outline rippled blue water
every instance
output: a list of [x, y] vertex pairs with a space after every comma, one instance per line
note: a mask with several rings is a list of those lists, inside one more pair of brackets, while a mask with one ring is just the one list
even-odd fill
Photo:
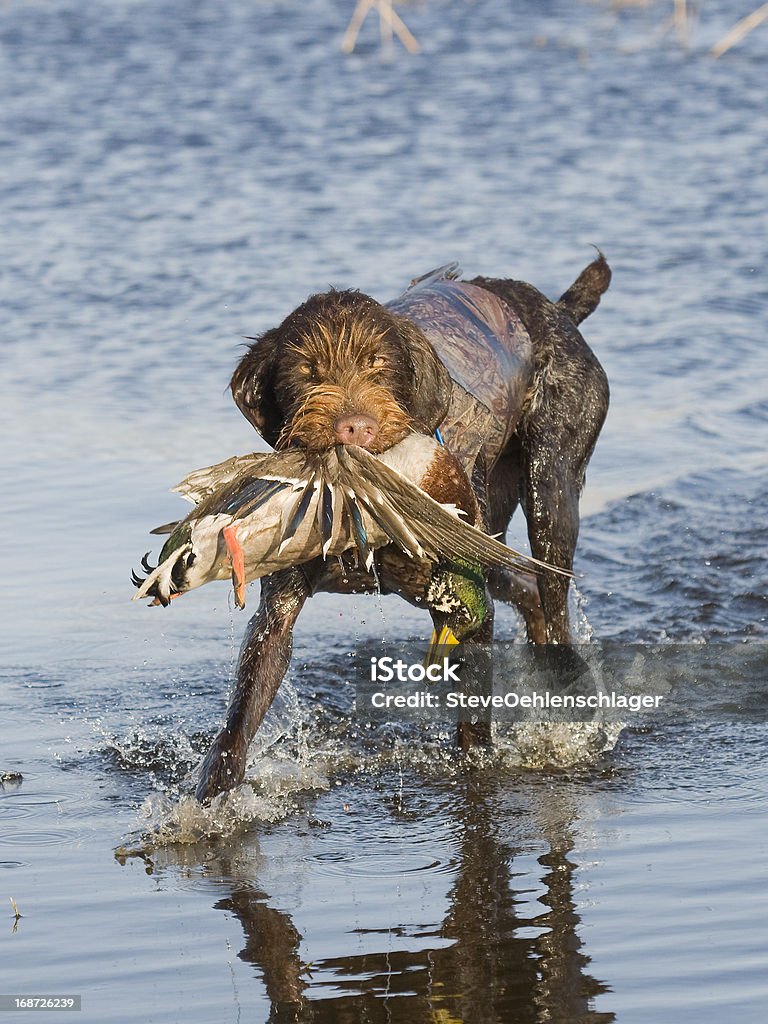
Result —
[[751, 4], [705, 0], [689, 51], [656, 33], [671, 3], [617, 13], [608, 4], [433, 0], [401, 9], [424, 52], [381, 54], [372, 18], [351, 58], [338, 51], [352, 1], [8, 1], [0, 6], [0, 367], [4, 482], [0, 770], [24, 773], [0, 792], [0, 902], [14, 896], [24, 917], [0, 927], [4, 992], [82, 992], [85, 1021], [337, 1020], [364, 1021], [763, 1022], [765, 1013], [765, 679], [733, 692], [731, 709], [625, 731], [615, 750], [591, 764], [559, 772], [528, 772], [503, 759], [466, 769], [435, 749], [385, 743], [346, 722], [350, 696], [339, 667], [352, 639], [424, 633], [426, 623], [394, 601], [317, 599], [298, 624], [295, 667], [264, 736], [289, 735], [264, 751], [253, 774], [265, 783], [246, 831], [116, 862], [112, 850], [171, 800], [220, 719], [244, 619], [228, 607], [227, 587], [206, 589], [166, 612], [131, 606], [128, 573], [147, 544], [146, 528], [174, 517], [179, 503], [165, 489], [190, 469], [254, 447], [254, 436], [225, 393], [242, 338], [271, 326], [308, 293], [335, 283], [391, 299], [413, 276], [456, 257], [467, 272], [521, 277], [558, 296], [600, 245], [614, 268], [613, 286], [584, 331], [610, 375], [613, 406], [589, 472], [579, 556], [581, 609], [595, 635], [637, 642], [766, 643], [766, 606], [766, 212], [765, 26], [716, 63], [706, 50]]

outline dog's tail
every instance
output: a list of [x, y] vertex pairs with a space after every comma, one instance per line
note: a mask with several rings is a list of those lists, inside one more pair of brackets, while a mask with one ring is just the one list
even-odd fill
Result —
[[557, 303], [573, 320], [578, 325], [596, 309], [603, 293], [607, 290], [611, 280], [611, 270], [601, 251], [598, 248], [598, 257], [584, 269], [573, 284], [560, 298]]

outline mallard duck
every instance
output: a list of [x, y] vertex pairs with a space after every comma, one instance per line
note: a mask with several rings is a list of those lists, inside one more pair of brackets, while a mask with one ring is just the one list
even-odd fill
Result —
[[449, 655], [453, 646], [458, 645], [481, 626], [488, 612], [485, 580], [479, 564], [459, 560], [455, 562], [440, 560], [433, 569], [426, 594], [426, 603], [432, 616], [434, 628], [424, 665], [429, 665], [441, 662], [443, 658]]
[[236, 605], [244, 608], [246, 583], [284, 567], [298, 565], [320, 556], [327, 558], [355, 548], [359, 565], [374, 573], [374, 550], [394, 541], [409, 557], [484, 567], [496, 566], [529, 573], [550, 567], [510, 548], [461, 519], [461, 510], [451, 502], [441, 504], [419, 487], [421, 483], [434, 489], [434, 478], [448, 457], [438, 441], [415, 433], [376, 457], [356, 445], [339, 445], [319, 455], [298, 448], [235, 457], [192, 473], [173, 489], [196, 505], [187, 517], [151, 532], [171, 534], [161, 550], [157, 567], [152, 567], [145, 556], [142, 563], [147, 578], [133, 574], [137, 600], [148, 596], [166, 606], [174, 597], [214, 580], [232, 578]]

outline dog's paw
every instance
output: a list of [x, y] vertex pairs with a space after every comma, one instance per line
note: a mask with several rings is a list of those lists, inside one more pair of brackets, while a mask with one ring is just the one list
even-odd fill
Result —
[[219, 794], [231, 790], [241, 783], [245, 774], [246, 748], [240, 737], [234, 735], [223, 729], [217, 736], [207, 754], [200, 769], [200, 776], [194, 797], [201, 803], [208, 803]]

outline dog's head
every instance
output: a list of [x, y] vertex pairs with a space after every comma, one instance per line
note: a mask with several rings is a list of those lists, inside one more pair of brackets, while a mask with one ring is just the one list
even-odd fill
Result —
[[353, 291], [334, 291], [310, 297], [278, 327], [265, 333], [252, 345], [235, 370], [231, 383], [233, 398], [244, 415], [274, 448], [298, 445], [312, 451], [322, 451], [338, 443], [355, 443], [379, 454], [400, 441], [411, 431], [432, 433], [445, 417], [451, 390], [450, 377], [422, 332], [411, 322], [394, 314], [365, 294]]

